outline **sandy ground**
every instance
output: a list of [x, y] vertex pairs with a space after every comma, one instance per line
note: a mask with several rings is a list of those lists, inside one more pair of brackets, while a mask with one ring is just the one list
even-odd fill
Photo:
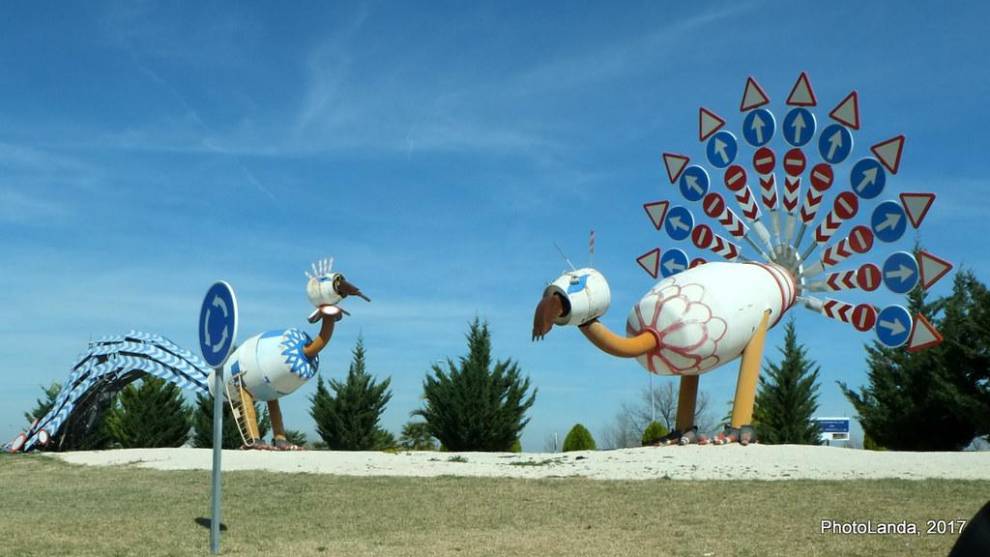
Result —
[[[223, 451], [222, 467], [225, 471], [262, 470], [277, 472], [331, 474], [353, 476], [399, 476], [403, 477], [468, 476], [528, 478], [581, 477], [599, 480], [644, 480], [666, 478], [678, 480], [735, 479], [776, 480], [810, 479], [831, 480], [892, 478], [915, 479], [937, 478], [990, 480], [990, 452], [921, 453], [917, 452], [878, 452], [819, 446], [679, 446], [562, 453], [470, 453], [402, 452], [397, 453], [312, 451], [292, 452], [248, 451]], [[126, 465], [165, 470], [211, 470], [212, 456], [210, 449], [134, 449], [48, 454], [70, 463], [101, 466]]]

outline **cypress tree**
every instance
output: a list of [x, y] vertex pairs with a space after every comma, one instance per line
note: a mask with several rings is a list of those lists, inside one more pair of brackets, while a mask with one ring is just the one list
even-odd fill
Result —
[[61, 390], [61, 384], [57, 382], [53, 382], [47, 387], [41, 387], [45, 397], [37, 399], [35, 407], [31, 411], [23, 413], [29, 425], [33, 424], [35, 420], [43, 418], [53, 407], [56, 399]]
[[955, 274], [952, 295], [929, 302], [923, 290], [916, 288], [907, 295], [910, 313], [923, 315], [943, 334], [944, 342], [936, 347], [913, 353], [901, 348], [890, 349], [877, 342], [867, 347], [868, 383], [856, 392], [840, 381], [839, 387], [854, 406], [865, 433], [877, 446], [898, 450], [960, 450], [976, 436], [990, 434], [990, 292], [970, 271]]
[[328, 390], [322, 378], [318, 378], [316, 393], [311, 398], [311, 415], [316, 423], [317, 433], [330, 450], [368, 450], [390, 448], [395, 445], [394, 437], [379, 426], [380, 417], [392, 395], [389, 389], [390, 377], [378, 383], [366, 370], [366, 353], [363, 340], [360, 336], [353, 351], [353, 358], [345, 381], [330, 380]]
[[784, 345], [780, 350], [783, 358], [780, 363], [769, 363], [760, 377], [754, 413], [754, 424], [758, 439], [762, 442], [773, 444], [819, 444], [819, 427], [811, 419], [817, 410], [819, 367], [807, 358], [806, 348], [798, 343], [793, 318], [786, 323]]
[[186, 442], [190, 428], [190, 412], [184, 403], [181, 389], [176, 385], [146, 374], [140, 381], [129, 384], [120, 391], [115, 404], [111, 407], [106, 419], [107, 429], [114, 441], [123, 448], [174, 447], [180, 446]]
[[432, 375], [428, 374], [423, 385], [425, 407], [412, 413], [424, 418], [429, 427], [429, 433], [440, 441], [443, 447], [451, 451], [509, 451], [520, 436], [529, 419], [525, 415], [535, 402], [536, 388], [531, 391], [529, 377], [523, 377], [517, 364], [510, 359], [493, 362], [491, 354], [491, 336], [487, 325], [476, 318], [472, 323], [467, 337], [469, 354], [460, 358], [457, 364], [448, 358], [446, 371], [436, 364], [432, 366]]

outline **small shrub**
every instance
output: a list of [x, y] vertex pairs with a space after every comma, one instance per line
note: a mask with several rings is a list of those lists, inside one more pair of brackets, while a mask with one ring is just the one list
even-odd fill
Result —
[[522, 448], [521, 443], [519, 439], [515, 439], [517, 440], [511, 445], [510, 452], [515, 453], [522, 453]]
[[595, 442], [591, 434], [582, 424], [578, 423], [571, 429], [565, 438], [563, 445], [563, 452], [587, 450], [595, 450], [596, 446]]
[[644, 446], [653, 445], [659, 443], [663, 438], [669, 434], [668, 430], [664, 425], [657, 421], [653, 421], [647, 426], [642, 435], [642, 445]]

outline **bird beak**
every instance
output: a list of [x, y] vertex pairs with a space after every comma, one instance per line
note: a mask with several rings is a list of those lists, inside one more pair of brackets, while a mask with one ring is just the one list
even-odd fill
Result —
[[552, 292], [547, 292], [536, 307], [534, 314], [532, 337], [533, 341], [541, 340], [551, 329], [556, 318], [562, 314], [564, 308], [562, 299], [560, 295]]
[[345, 279], [341, 279], [336, 288], [339, 294], [344, 297], [352, 295], [362, 298], [366, 301], [371, 302], [371, 300], [360, 291], [360, 289]]

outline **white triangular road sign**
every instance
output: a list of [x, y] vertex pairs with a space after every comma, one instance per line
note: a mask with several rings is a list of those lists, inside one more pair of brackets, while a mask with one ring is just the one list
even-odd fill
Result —
[[848, 96], [839, 103], [829, 114], [830, 117], [838, 122], [857, 130], [860, 128], [860, 116], [858, 102], [858, 92], [852, 91]]
[[898, 136], [877, 144], [871, 147], [871, 151], [875, 154], [880, 161], [891, 173], [896, 174], [898, 170], [905, 140], [905, 135], [898, 135]]
[[923, 250], [919, 250], [916, 254], [916, 258], [918, 263], [921, 284], [923, 289], [927, 290], [936, 282], [951, 270], [954, 266], [949, 262], [935, 256]]
[[643, 269], [655, 279], [657, 278], [660, 252], [660, 248], [654, 248], [654, 249], [638, 257], [637, 262]]
[[816, 106], [817, 102], [806, 72], [802, 72], [792, 89], [786, 102], [787, 105], [796, 106]]
[[919, 313], [915, 316], [914, 323], [907, 345], [907, 351], [911, 352], [915, 352], [938, 345], [943, 341], [943, 337], [927, 319]]
[[918, 228], [935, 200], [935, 194], [931, 193], [901, 193], [899, 196], [903, 207], [913, 227]]
[[643, 206], [651, 221], [656, 229], [660, 230], [663, 224], [664, 219], [669, 207], [669, 201], [658, 201], [645, 204]]
[[769, 98], [761, 86], [757, 83], [753, 77], [748, 77], [745, 87], [743, 96], [740, 107], [740, 111], [746, 111], [769, 103]]
[[703, 107], [699, 108], [699, 141], [704, 141], [706, 140], [725, 125], [725, 120], [714, 113]]
[[687, 165], [689, 161], [689, 158], [685, 156], [671, 153], [663, 153], [662, 157], [670, 182], [673, 183], [677, 181], [681, 173]]

